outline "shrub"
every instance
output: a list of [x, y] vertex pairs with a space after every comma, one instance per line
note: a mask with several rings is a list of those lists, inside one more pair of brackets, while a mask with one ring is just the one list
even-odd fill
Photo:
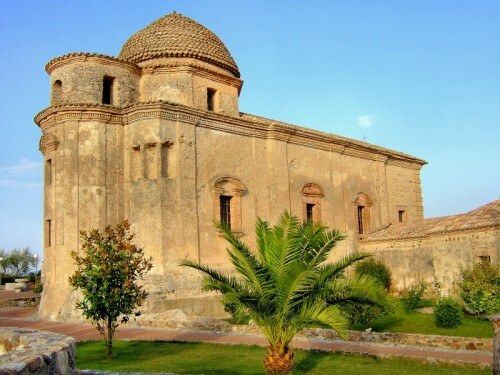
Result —
[[457, 301], [450, 297], [446, 297], [439, 300], [436, 305], [434, 309], [434, 314], [435, 324], [439, 327], [451, 328], [459, 326], [461, 324], [463, 315], [462, 309], [460, 305]]
[[367, 275], [372, 277], [378, 281], [388, 292], [391, 285], [391, 273], [389, 269], [383, 262], [372, 259], [368, 259], [356, 265], [355, 270], [356, 275], [360, 276]]
[[462, 279], [459, 283], [460, 296], [464, 303], [467, 311], [472, 314], [486, 314], [488, 315], [500, 312], [500, 267], [486, 262], [476, 263], [471, 269], [462, 270]]
[[409, 288], [404, 290], [403, 295], [402, 301], [405, 312], [409, 314], [414, 312], [419, 307], [422, 302], [422, 297], [427, 287], [427, 283], [420, 281], [419, 283]]
[[33, 289], [33, 292], [36, 294], [41, 294], [43, 290], [43, 284], [40, 282], [35, 282]]
[[352, 303], [342, 307], [342, 315], [349, 320], [349, 328], [354, 329], [363, 329], [368, 328], [375, 319], [384, 315], [387, 315], [391, 310], [389, 306], [384, 308], [379, 306], [357, 303]]

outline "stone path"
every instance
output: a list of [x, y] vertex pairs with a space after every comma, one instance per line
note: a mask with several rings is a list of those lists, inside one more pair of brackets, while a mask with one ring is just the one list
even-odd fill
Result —
[[[492, 355], [481, 353], [475, 353], [464, 351], [456, 351], [422, 347], [422, 348], [378, 344], [337, 341], [295, 340], [292, 345], [297, 348], [365, 354], [382, 357], [404, 357], [435, 362], [471, 363], [490, 367], [492, 363]], [[221, 344], [266, 345], [266, 341], [262, 336], [200, 331], [177, 331], [155, 328], [119, 327], [116, 334], [117, 339], [136, 340], [154, 340], [169, 341], [202, 342]], [[92, 325], [83, 324], [51, 322], [30, 318], [35, 312], [35, 308], [0, 309], [0, 327], [13, 327], [30, 328], [60, 333], [74, 337], [78, 341], [85, 341], [101, 339], [96, 330]]]

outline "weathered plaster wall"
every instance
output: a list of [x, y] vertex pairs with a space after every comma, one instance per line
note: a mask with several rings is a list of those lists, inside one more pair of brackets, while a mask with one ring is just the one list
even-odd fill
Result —
[[420, 176], [420, 170], [406, 164], [399, 162], [388, 161], [386, 172], [387, 184], [387, 194], [389, 210], [389, 221], [394, 223], [398, 221], [398, 210], [405, 210], [405, 221], [419, 219], [423, 219], [423, 206], [421, 185]]
[[453, 291], [453, 284], [458, 280], [461, 268], [468, 267], [474, 262], [480, 261], [480, 256], [490, 256], [492, 262], [500, 262], [500, 230], [493, 228], [459, 232], [445, 233], [422, 238], [382, 241], [360, 242], [359, 250], [372, 253], [378, 258], [385, 262], [391, 270], [393, 279], [393, 287], [398, 291], [408, 286], [416, 284], [419, 280], [423, 280], [432, 285], [436, 282], [441, 292], [446, 294]]
[[214, 101], [214, 112], [238, 116], [238, 96], [243, 82], [227, 71], [209, 64], [192, 59], [158, 58], [141, 63], [142, 75], [140, 82], [140, 100], [144, 102], [161, 100], [188, 106], [204, 111], [207, 109], [207, 88], [216, 90]]
[[103, 82], [104, 76], [114, 77], [112, 97], [113, 95], [113, 105], [118, 106], [122, 106], [136, 102], [139, 98], [139, 86], [140, 72], [126, 64], [122, 64], [110, 59], [93, 57], [83, 58], [76, 57], [64, 63], [54, 66], [50, 72], [51, 76], [51, 91], [55, 81], [59, 80], [62, 84], [61, 97], [57, 100], [54, 96], [54, 92], [52, 92], [52, 104], [55, 105], [65, 102], [72, 103], [87, 103], [102, 104]]
[[45, 287], [50, 291], [43, 294], [40, 311], [42, 317], [54, 318], [54, 313], [62, 309], [71, 291], [67, 280], [75, 266], [69, 252], [80, 249], [79, 231], [116, 223], [123, 219], [123, 155], [122, 125], [95, 121], [74, 120], [54, 123], [50, 128], [46, 129], [44, 137], [52, 137], [57, 143], [56, 147], [43, 149], [45, 161], [51, 159], [51, 182], [46, 181], [45, 190], [44, 235], [45, 247], [43, 270]]

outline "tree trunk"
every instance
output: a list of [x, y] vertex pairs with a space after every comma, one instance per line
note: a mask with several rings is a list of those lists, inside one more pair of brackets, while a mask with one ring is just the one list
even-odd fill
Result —
[[113, 340], [114, 332], [113, 323], [110, 318], [109, 320], [108, 318], [107, 325], [107, 335], [106, 340], [107, 354], [107, 358], [112, 360], [113, 356], [113, 347], [112, 349], [113, 344]]
[[491, 319], [493, 323], [494, 332], [493, 347], [493, 374], [496, 375], [500, 375], [500, 315], [496, 315], [491, 318]]
[[270, 346], [264, 359], [264, 364], [267, 375], [286, 375], [291, 373], [294, 367], [294, 362], [293, 360], [294, 356], [292, 352], [288, 347], [283, 347], [282, 345], [278, 345], [274, 347]]

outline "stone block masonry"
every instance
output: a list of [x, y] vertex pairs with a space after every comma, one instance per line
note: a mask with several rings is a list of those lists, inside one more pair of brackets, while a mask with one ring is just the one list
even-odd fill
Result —
[[2, 353], [0, 364], [0, 375], [73, 375], [76, 363], [75, 340], [70, 337], [58, 334], [28, 329], [14, 328], [0, 328], [0, 356]]

